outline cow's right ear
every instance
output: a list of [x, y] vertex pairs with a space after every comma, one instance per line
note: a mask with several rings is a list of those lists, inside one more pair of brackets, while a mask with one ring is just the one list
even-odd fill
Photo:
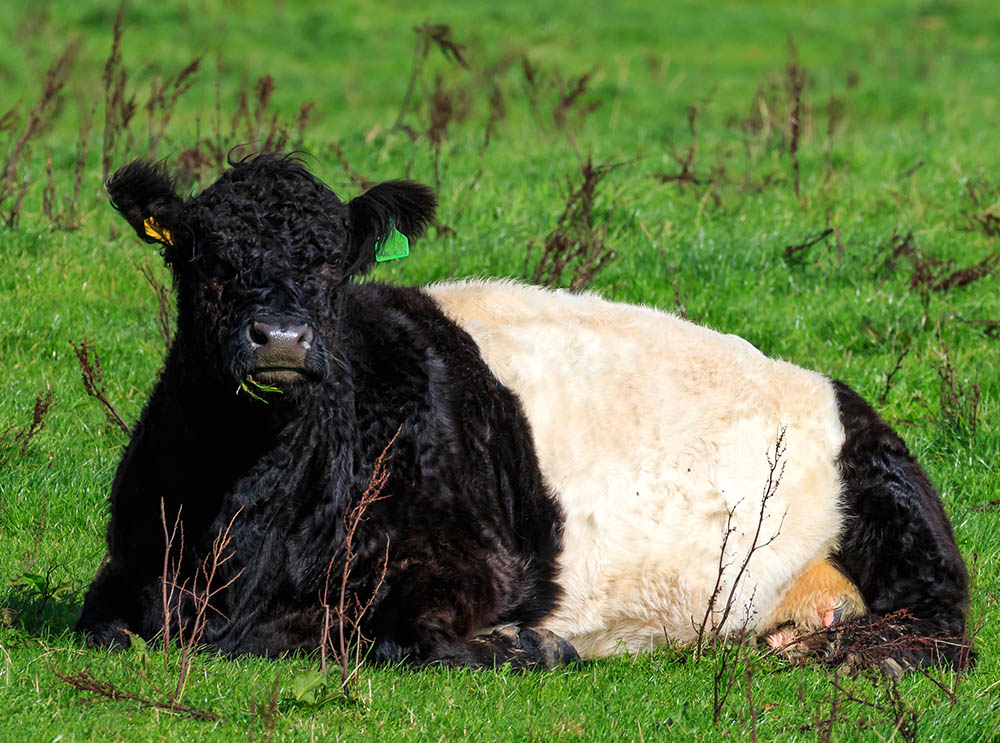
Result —
[[162, 244], [164, 257], [169, 262], [180, 235], [186, 233], [181, 224], [183, 201], [176, 193], [173, 181], [163, 163], [144, 160], [136, 160], [118, 170], [105, 184], [112, 204], [133, 227], [139, 237], [148, 243]]
[[436, 199], [432, 190], [424, 185], [405, 180], [384, 182], [373, 187], [348, 203], [351, 241], [347, 258], [347, 275], [365, 271], [376, 261], [378, 246], [390, 237], [395, 230], [410, 238], [418, 237], [433, 220], [436, 206]]

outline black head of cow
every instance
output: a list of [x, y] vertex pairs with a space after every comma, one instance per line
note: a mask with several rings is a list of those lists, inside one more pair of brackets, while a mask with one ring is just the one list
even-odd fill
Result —
[[249, 379], [280, 387], [296, 387], [299, 383], [328, 375], [340, 286], [375, 263], [376, 246], [396, 229], [411, 238], [420, 234], [433, 216], [436, 199], [427, 187], [408, 181], [384, 182], [345, 204], [294, 157], [265, 154], [234, 163], [213, 185], [186, 201], [177, 194], [172, 179], [162, 163], [136, 161], [118, 171], [106, 184], [113, 204], [145, 242], [161, 244], [165, 261], [173, 270], [178, 299], [178, 339], [190, 357], [200, 357], [209, 370], [242, 383]]

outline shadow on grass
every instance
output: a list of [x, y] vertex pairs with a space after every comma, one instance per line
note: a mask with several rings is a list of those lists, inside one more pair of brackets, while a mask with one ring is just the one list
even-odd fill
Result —
[[74, 626], [81, 613], [83, 588], [68, 590], [56, 595], [43, 590], [38, 590], [35, 584], [23, 579], [7, 589], [6, 594], [0, 594], [0, 625], [17, 629], [40, 639], [73, 634]]

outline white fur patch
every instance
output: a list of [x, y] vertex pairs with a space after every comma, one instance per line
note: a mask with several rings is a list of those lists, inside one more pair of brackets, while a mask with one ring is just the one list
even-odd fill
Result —
[[[563, 551], [559, 563], [563, 600], [541, 625], [569, 640], [584, 658], [639, 651], [670, 641], [694, 643], [716, 584], [729, 510], [733, 512], [716, 612], [708, 624], [719, 623], [731, 592], [734, 598], [723, 631], [770, 629], [771, 617], [788, 585], [815, 559], [832, 552], [842, 521], [837, 507], [840, 484], [834, 461], [845, 439], [831, 382], [822, 375], [767, 357], [739, 337], [717, 333], [658, 310], [503, 281], [466, 281], [430, 286], [427, 290], [448, 316], [472, 335], [495, 375], [519, 396], [533, 431], [541, 469], [566, 514]], [[780, 431], [785, 430], [782, 479], [760, 520], [761, 502]], [[734, 590], [733, 583], [760, 523], [759, 546]]]

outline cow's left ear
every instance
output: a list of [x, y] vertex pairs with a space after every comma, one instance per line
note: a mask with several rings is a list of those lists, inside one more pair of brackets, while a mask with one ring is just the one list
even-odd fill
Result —
[[391, 237], [396, 229], [408, 238], [418, 237], [433, 219], [437, 202], [432, 190], [424, 185], [410, 181], [390, 181], [375, 186], [349, 202], [350, 232], [350, 244], [347, 275], [368, 269], [376, 261], [376, 247]]

